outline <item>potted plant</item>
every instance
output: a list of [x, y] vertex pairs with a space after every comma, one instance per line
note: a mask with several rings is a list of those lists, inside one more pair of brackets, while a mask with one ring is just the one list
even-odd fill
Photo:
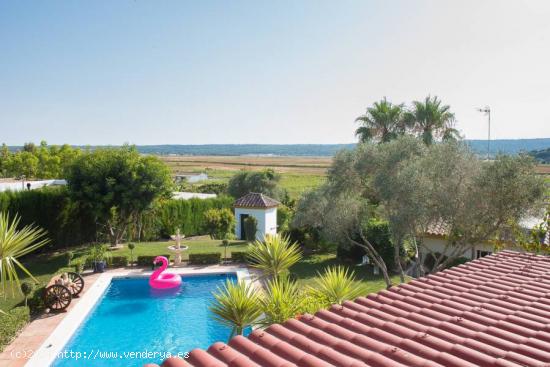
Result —
[[81, 274], [83, 273], [85, 265], [86, 259], [85, 257], [81, 257], [72, 262], [76, 273]]
[[21, 291], [23, 294], [24, 296], [25, 306], [26, 308], [28, 303], [27, 301], [29, 296], [32, 292], [34, 288], [34, 286], [32, 283], [28, 282], [23, 282], [20, 287]]
[[135, 245], [134, 243], [130, 243], [129, 242], [128, 247], [131, 253], [130, 258], [130, 266], [133, 266], [134, 260], [133, 253], [134, 247], [135, 249]]
[[105, 271], [106, 265], [106, 259], [107, 249], [106, 245], [102, 245], [98, 244], [98, 245], [93, 246], [91, 250], [90, 255], [92, 261], [92, 265], [94, 273], [101, 273]]

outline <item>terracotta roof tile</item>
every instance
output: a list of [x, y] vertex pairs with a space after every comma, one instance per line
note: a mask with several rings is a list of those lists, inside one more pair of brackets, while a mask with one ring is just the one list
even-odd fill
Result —
[[269, 208], [276, 207], [281, 203], [273, 199], [260, 193], [250, 193], [236, 200], [233, 207], [252, 208]]
[[375, 366], [379, 367], [500, 366], [550, 366], [550, 257], [503, 251], [465, 264], [339, 305], [277, 325], [273, 325], [265, 330], [256, 330], [247, 338], [240, 336], [233, 338], [228, 344], [216, 343], [206, 351], [198, 349], [192, 351], [189, 358], [176, 364], [173, 359], [165, 366], [224, 367], [284, 367], [288, 366], [321, 367], [329, 366], [348, 367]]

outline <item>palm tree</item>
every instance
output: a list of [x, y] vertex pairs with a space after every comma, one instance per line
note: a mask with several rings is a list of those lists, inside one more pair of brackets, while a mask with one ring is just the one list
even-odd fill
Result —
[[455, 118], [454, 114], [450, 111], [450, 105], [442, 105], [442, 102], [436, 97], [427, 96], [424, 101], [414, 101], [412, 111], [405, 113], [404, 118], [407, 124], [413, 128], [420, 136], [426, 145], [431, 145], [438, 138], [445, 140], [456, 140], [460, 138], [459, 131], [453, 128]]
[[310, 289], [311, 292], [323, 301], [322, 303], [326, 306], [334, 304], [340, 304], [347, 300], [352, 300], [360, 296], [364, 296], [367, 292], [366, 287], [355, 280], [355, 275], [353, 271], [348, 271], [348, 269], [342, 266], [338, 266], [336, 267], [330, 267], [326, 268], [323, 274], [318, 273], [318, 275], [314, 280], [314, 285]]
[[19, 276], [17, 272], [18, 268], [36, 282], [38, 282], [18, 259], [23, 256], [26, 255], [49, 242], [49, 240], [42, 237], [47, 233], [43, 229], [28, 225], [18, 230], [20, 219], [16, 214], [11, 222], [8, 213], [0, 213], [0, 277], [1, 289], [5, 299], [7, 294], [6, 287], [11, 288], [12, 297], [15, 297], [15, 288], [20, 289], [20, 285]]
[[259, 293], [253, 289], [251, 285], [241, 281], [237, 283], [228, 280], [223, 288], [218, 288], [217, 292], [213, 294], [216, 300], [209, 308], [218, 322], [231, 328], [230, 340], [234, 335], [242, 335], [245, 328], [250, 326], [255, 323], [257, 319], [261, 316], [262, 312]]
[[289, 277], [278, 277], [267, 282], [266, 293], [260, 300], [262, 309], [264, 313], [264, 318], [257, 323], [263, 326], [268, 326], [275, 323], [283, 323], [288, 319], [293, 318], [302, 312], [304, 302], [304, 298], [296, 282], [289, 279]]
[[359, 137], [360, 142], [377, 141], [383, 143], [396, 138], [400, 135], [404, 134], [406, 130], [406, 126], [403, 119], [404, 113], [403, 104], [395, 105], [390, 102], [385, 97], [379, 102], [375, 102], [372, 107], [367, 108], [367, 113], [357, 118], [356, 121], [362, 124], [355, 132], [355, 136]]
[[271, 235], [265, 237], [263, 242], [258, 240], [254, 243], [249, 245], [248, 254], [248, 259], [250, 266], [262, 271], [264, 278], [273, 279], [284, 274], [292, 266], [298, 262], [301, 258], [301, 252], [297, 243], [290, 243], [289, 238], [278, 235]]

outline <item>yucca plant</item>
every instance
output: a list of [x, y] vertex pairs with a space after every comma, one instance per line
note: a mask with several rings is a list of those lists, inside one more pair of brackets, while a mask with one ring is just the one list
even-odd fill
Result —
[[265, 294], [260, 301], [264, 316], [258, 323], [263, 326], [268, 326], [275, 323], [282, 323], [291, 318], [295, 317], [303, 312], [303, 308], [304, 298], [296, 282], [289, 279], [289, 277], [279, 277], [268, 281]]
[[260, 299], [258, 292], [254, 290], [252, 286], [242, 281], [235, 283], [228, 280], [225, 285], [214, 293], [215, 301], [209, 308], [218, 322], [231, 328], [232, 330], [230, 338], [236, 335], [242, 335], [245, 328], [253, 325], [262, 314]]
[[38, 282], [18, 259], [23, 256], [26, 255], [49, 242], [49, 240], [44, 237], [46, 233], [43, 229], [31, 225], [27, 225], [20, 229], [17, 229], [21, 218], [16, 214], [11, 222], [8, 213], [0, 213], [0, 277], [1, 289], [5, 299], [7, 295], [7, 288], [11, 288], [12, 297], [15, 297], [15, 289], [20, 289], [20, 285], [19, 276], [17, 272], [18, 269], [30, 277], [33, 281]]
[[318, 273], [318, 276], [314, 280], [314, 284], [309, 290], [320, 299], [325, 306], [329, 306], [332, 304], [340, 304], [347, 300], [352, 300], [367, 293], [364, 285], [355, 280], [355, 275], [353, 271], [348, 271], [348, 269], [342, 266], [335, 267], [330, 267], [326, 268], [323, 274]]
[[273, 279], [286, 273], [290, 267], [298, 262], [301, 258], [301, 252], [297, 243], [290, 243], [289, 238], [278, 235], [265, 236], [264, 242], [258, 240], [254, 243], [249, 245], [248, 254], [248, 259], [251, 267], [261, 270], [264, 278]]

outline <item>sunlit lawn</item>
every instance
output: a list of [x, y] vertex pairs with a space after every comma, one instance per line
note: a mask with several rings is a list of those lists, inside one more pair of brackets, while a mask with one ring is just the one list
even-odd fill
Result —
[[[189, 254], [194, 253], [203, 253], [220, 252], [224, 256], [225, 249], [221, 240], [192, 240], [190, 241], [182, 241], [182, 245], [189, 246], [188, 250], [182, 252], [182, 259], [187, 259]], [[135, 243], [136, 247], [133, 251], [134, 255], [134, 258], [141, 255], [150, 255], [150, 256], [173, 253], [166, 248], [176, 243], [173, 241], [165, 241], [161, 242], [153, 242]], [[231, 241], [227, 248], [227, 255], [229, 258], [231, 251], [245, 251], [247, 246], [246, 241]], [[114, 256], [130, 256], [130, 251], [126, 246], [123, 248], [118, 250], [110, 251], [109, 253]]]
[[[329, 266], [339, 265], [342, 263], [337, 259], [335, 254], [318, 254], [305, 257], [297, 264], [291, 268], [291, 272], [302, 285], [313, 285], [313, 278], [324, 269]], [[361, 281], [366, 286], [369, 293], [379, 291], [386, 288], [386, 285], [381, 275], [375, 275], [367, 272], [367, 268], [360, 266], [354, 266], [344, 265], [354, 271], [357, 280]], [[395, 284], [399, 283], [399, 276], [393, 276], [391, 281]]]

